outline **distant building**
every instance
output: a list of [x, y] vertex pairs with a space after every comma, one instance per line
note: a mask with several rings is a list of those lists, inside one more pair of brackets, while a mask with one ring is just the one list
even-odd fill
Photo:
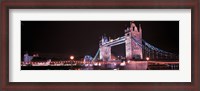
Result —
[[86, 55], [84, 58], [84, 62], [91, 62], [93, 58], [89, 55]]
[[24, 62], [30, 62], [33, 58], [33, 56], [29, 56], [27, 52], [25, 55], [24, 53]]

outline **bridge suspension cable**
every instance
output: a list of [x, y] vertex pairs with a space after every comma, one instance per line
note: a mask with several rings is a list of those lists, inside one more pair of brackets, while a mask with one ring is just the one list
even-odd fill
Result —
[[97, 57], [100, 52], [100, 50], [99, 48], [95, 55], [93, 59], [92, 60], [93, 63], [95, 59], [96, 60]]
[[137, 40], [133, 37], [132, 38], [135, 42], [135, 43], [145, 50], [145, 51], [149, 53], [147, 53], [148, 55], [149, 56], [150, 56], [150, 52], [152, 52], [153, 56], [152, 56], [154, 59], [154, 55], [156, 52], [156, 56], [158, 60], [158, 56], [160, 53], [160, 56], [165, 56], [165, 58], [169, 57], [171, 57], [167, 59], [176, 59], [179, 57], [177, 55], [173, 53], [167, 52], [156, 47], [150, 44], [144, 40], [142, 38], [142, 43], [144, 44], [142, 44]]

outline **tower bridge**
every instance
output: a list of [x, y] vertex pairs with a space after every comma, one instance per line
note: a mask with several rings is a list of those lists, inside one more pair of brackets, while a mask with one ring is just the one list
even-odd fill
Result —
[[[138, 29], [134, 22], [130, 22], [130, 27], [127, 27], [127, 29], [125, 29], [125, 35], [121, 37], [117, 37], [119, 38], [109, 40], [106, 36], [102, 36], [102, 38], [100, 42], [99, 43], [99, 48], [98, 52], [100, 55], [100, 60], [107, 61], [111, 61], [111, 48], [114, 46], [119, 45], [125, 43], [125, 51], [126, 59], [129, 60], [146, 60], [146, 58], [161, 60], [162, 59], [169, 60], [174, 59], [172, 60], [178, 59], [178, 56], [175, 54], [168, 52], [165, 51], [158, 48], [154, 46], [142, 39], [142, 29], [140, 24]], [[96, 56], [94, 58], [98, 57], [97, 56], [97, 53]]]

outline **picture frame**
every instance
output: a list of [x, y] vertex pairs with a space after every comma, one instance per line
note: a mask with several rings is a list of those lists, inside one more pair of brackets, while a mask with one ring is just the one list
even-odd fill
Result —
[[[2, 1], [1, 4], [1, 41], [1, 77], [0, 82], [2, 91], [3, 90], [15, 91], [16, 90], [53, 90], [87, 90], [85, 91], [92, 90], [127, 90], [136, 91], [140, 90], [145, 91], [161, 91], [159, 90], [174, 91], [181, 90], [188, 91], [199, 91], [200, 89], [199, 85], [200, 81], [199, 76], [200, 72], [199, 61], [199, 40], [198, 42], [199, 36], [199, 0], [185, 0], [181, 1], [177, 0], [153, 1], [154, 0], [146, 1], [148, 0], [136, 1], [138, 0], [131, 1], [127, 0], [123, 1], [119, 0], [113, 1], [115, 0], [108, 1], [104, 0], [100, 1], [95, 1], [87, 0], [83, 1], [79, 0], [75, 1], [70, 0], [66, 1], [24, 1], [19, 0], [19, 1], [10, 0], [8, 1]], [[9, 82], [9, 32], [9, 9], [191, 9], [192, 13], [192, 32], [192, 61], [191, 82], [147, 82], [149, 83], [143, 82], [66, 82], [62, 83], [54, 82], [42, 82], [44, 83], [36, 82]]]

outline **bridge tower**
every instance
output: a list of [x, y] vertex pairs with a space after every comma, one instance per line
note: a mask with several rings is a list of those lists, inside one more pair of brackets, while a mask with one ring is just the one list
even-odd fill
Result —
[[126, 40], [125, 38], [126, 53], [126, 59], [130, 59], [139, 60], [143, 59], [142, 46], [143, 45], [139, 45], [132, 39], [134, 38], [138, 43], [142, 44], [142, 32], [141, 25], [139, 25], [139, 30], [137, 27], [134, 22], [130, 22], [130, 27], [125, 30], [125, 36]]
[[105, 46], [103, 45], [110, 41], [108, 39], [106, 36], [102, 36], [102, 39], [99, 44], [100, 52], [100, 60], [106, 61], [110, 61], [111, 59], [111, 46]]

